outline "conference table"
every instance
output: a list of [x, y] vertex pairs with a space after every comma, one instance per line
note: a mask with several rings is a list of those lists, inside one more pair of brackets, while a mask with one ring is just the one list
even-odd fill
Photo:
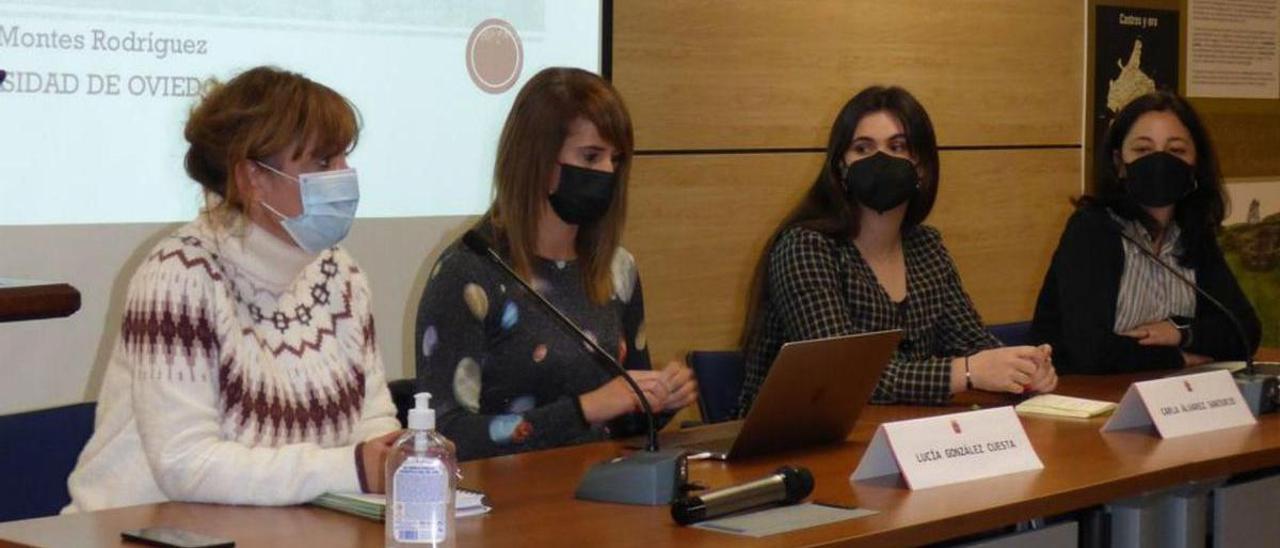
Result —
[[[807, 545], [896, 546], [925, 544], [975, 534], [1042, 517], [1061, 514], [1204, 479], [1219, 478], [1280, 465], [1280, 414], [1264, 415], [1255, 425], [1162, 440], [1151, 430], [1138, 429], [1104, 434], [1098, 432], [1106, 418], [1074, 419], [1029, 416], [1019, 417], [1045, 469], [914, 491], [893, 477], [853, 483], [848, 480], [880, 423], [1013, 404], [1012, 398], [981, 394], [938, 407], [869, 406], [845, 443], [732, 462], [692, 461], [689, 468], [690, 479], [715, 488], [756, 479], [784, 464], [807, 466], [817, 479], [812, 501], [876, 510], [873, 515], [790, 533], [755, 539], [674, 525], [667, 507], [630, 506], [574, 500], [573, 489], [588, 466], [627, 451], [619, 442], [598, 443], [463, 463], [463, 486], [484, 491], [493, 509], [489, 514], [457, 519], [459, 546], [561, 546], [784, 546]], [[169, 526], [236, 540], [237, 546], [381, 546], [383, 541], [383, 524], [311, 506], [268, 508], [179, 503], [163, 503], [0, 524], [0, 545], [119, 546], [121, 530], [150, 526]], [[1132, 382], [1158, 377], [1158, 373], [1104, 377], [1063, 376], [1059, 394], [1118, 401]], [[1277, 360], [1280, 350], [1263, 350], [1258, 359]]]

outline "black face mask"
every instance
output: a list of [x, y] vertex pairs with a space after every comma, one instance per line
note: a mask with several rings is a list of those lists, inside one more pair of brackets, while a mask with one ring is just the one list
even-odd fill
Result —
[[1195, 190], [1197, 186], [1192, 166], [1178, 157], [1166, 152], [1153, 152], [1126, 165], [1126, 174], [1123, 181], [1125, 190], [1135, 203], [1148, 207], [1163, 207], [1172, 205]]
[[560, 164], [560, 175], [558, 189], [549, 196], [550, 204], [557, 215], [565, 222], [572, 225], [589, 225], [601, 219], [607, 212], [611, 204], [617, 177], [612, 173], [564, 164]]
[[844, 179], [846, 194], [850, 199], [881, 213], [894, 208], [913, 198], [918, 191], [919, 177], [914, 164], [909, 160], [892, 156], [880, 151], [871, 156], [854, 162], [848, 166]]

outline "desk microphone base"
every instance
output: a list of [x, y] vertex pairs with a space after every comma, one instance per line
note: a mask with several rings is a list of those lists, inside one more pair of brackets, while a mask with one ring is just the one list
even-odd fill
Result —
[[1231, 373], [1249, 408], [1256, 417], [1277, 411], [1277, 405], [1280, 405], [1280, 363], [1272, 362], [1254, 362], [1254, 373], [1246, 372], [1244, 362], [1216, 362], [1199, 366], [1187, 368], [1170, 376], [1200, 373], [1218, 370], [1225, 370]]
[[629, 455], [593, 465], [582, 478], [575, 493], [576, 499], [627, 504], [656, 506], [669, 504], [676, 498], [683, 483], [682, 472], [684, 468], [684, 450], [662, 450], [654, 452], [638, 451]]
[[1244, 398], [1255, 417], [1276, 411], [1278, 393], [1280, 386], [1275, 375], [1262, 373], [1248, 374], [1241, 372], [1236, 372], [1233, 377]]

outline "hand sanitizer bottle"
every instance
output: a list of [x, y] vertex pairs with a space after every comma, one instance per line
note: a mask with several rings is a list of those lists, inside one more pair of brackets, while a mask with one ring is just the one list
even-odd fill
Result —
[[430, 546], [434, 547], [455, 546], [456, 486], [458, 471], [454, 444], [435, 431], [435, 412], [429, 407], [430, 393], [421, 392], [415, 395], [415, 407], [408, 412], [408, 429], [392, 446], [386, 462], [385, 482], [387, 503], [385, 512], [386, 546]]

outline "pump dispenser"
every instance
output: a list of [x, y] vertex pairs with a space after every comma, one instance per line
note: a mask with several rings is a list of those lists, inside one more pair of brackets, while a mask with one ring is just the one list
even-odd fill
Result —
[[414, 395], [415, 407], [408, 412], [408, 429], [416, 431], [435, 430], [435, 411], [429, 407], [431, 396], [430, 392], [421, 392]]
[[429, 546], [433, 547], [454, 546], [458, 471], [454, 444], [435, 431], [435, 411], [430, 408], [430, 392], [415, 393], [415, 407], [408, 412], [408, 428], [392, 446], [386, 462], [386, 546]]

